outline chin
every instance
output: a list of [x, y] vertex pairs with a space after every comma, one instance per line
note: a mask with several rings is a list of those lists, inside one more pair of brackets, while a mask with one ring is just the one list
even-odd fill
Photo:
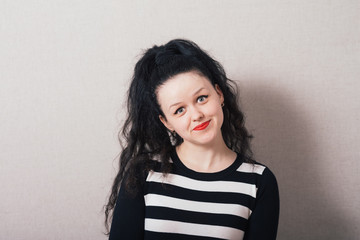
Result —
[[209, 145], [213, 144], [217, 142], [216, 139], [217, 139], [216, 136], [212, 135], [214, 136], [205, 136], [202, 138], [196, 139], [196, 143], [199, 145]]

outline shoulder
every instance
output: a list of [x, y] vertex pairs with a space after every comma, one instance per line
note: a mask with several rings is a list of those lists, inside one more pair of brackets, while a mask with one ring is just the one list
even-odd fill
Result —
[[277, 180], [274, 173], [272, 172], [270, 168], [263, 164], [259, 163], [255, 163], [254, 165], [256, 166], [258, 177], [256, 183], [257, 189], [257, 198], [262, 198], [262, 197], [271, 195], [275, 197], [273, 198], [278, 198], [279, 193]]
[[258, 166], [259, 169], [262, 169], [261, 177], [262, 181], [265, 181], [267, 183], [271, 183], [276, 184], [276, 178], [274, 174], [270, 169], [270, 168], [260, 163], [257, 163], [254, 165]]
[[274, 174], [270, 169], [270, 168], [263, 164], [258, 162], [252, 163], [247, 163], [243, 162], [240, 166], [237, 171], [250, 174], [256, 179], [256, 187], [260, 189], [266, 187], [276, 187], [277, 189], [277, 182], [276, 178]]

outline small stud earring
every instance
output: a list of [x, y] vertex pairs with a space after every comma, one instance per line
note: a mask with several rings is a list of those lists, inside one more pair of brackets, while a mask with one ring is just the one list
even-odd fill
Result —
[[224, 107], [225, 103], [224, 105], [224, 101], [221, 105], [221, 107]]

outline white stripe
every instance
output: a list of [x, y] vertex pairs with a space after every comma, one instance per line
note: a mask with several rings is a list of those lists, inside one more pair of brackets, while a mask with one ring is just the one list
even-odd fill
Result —
[[238, 204], [216, 203], [204, 202], [194, 201], [181, 199], [154, 194], [148, 194], [144, 196], [145, 200], [145, 206], [155, 206], [164, 207], [182, 210], [206, 213], [221, 214], [225, 214], [239, 216], [243, 217], [244, 219], [248, 219], [251, 213], [250, 209], [242, 205]]
[[145, 219], [145, 230], [149, 231], [158, 232], [162, 232], [183, 234], [195, 236], [213, 237], [217, 238], [233, 240], [243, 239], [244, 232], [240, 230], [234, 228], [219, 226], [198, 224], [181, 222], [167, 220]]
[[240, 172], [251, 173], [255, 173], [261, 175], [263, 175], [262, 174], [266, 167], [262, 166], [262, 165], [246, 163], [242, 163], [240, 167], [236, 170]]
[[147, 182], [153, 182], [164, 183], [169, 184], [188, 189], [200, 191], [217, 192], [227, 192], [240, 193], [244, 194], [249, 195], [255, 198], [256, 196], [256, 185], [247, 183], [228, 181], [204, 181], [196, 180], [179, 175], [173, 174], [168, 174], [164, 177], [163, 173], [154, 172], [150, 172], [147, 178]]

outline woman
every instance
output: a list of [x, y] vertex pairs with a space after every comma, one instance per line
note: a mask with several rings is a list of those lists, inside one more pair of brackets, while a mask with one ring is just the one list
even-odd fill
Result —
[[250, 136], [244, 125], [244, 117], [238, 106], [234, 83], [227, 78], [222, 66], [191, 41], [175, 39], [160, 47], [156, 46], [147, 50], [136, 65], [128, 95], [128, 115], [122, 131], [123, 147], [119, 163], [119, 171], [114, 181], [111, 194], [105, 212], [107, 225], [112, 217], [112, 221], [109, 239], [213, 239], [276, 239], [279, 213], [279, 195], [276, 179], [269, 169], [253, 160], [250, 145]]

